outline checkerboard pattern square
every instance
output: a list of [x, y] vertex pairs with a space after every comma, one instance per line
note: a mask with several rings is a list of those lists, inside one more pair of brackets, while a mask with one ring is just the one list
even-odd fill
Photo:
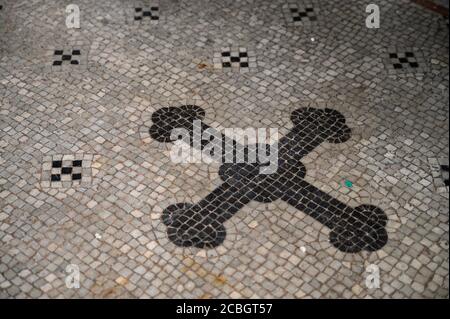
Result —
[[244, 47], [223, 47], [220, 51], [214, 53], [213, 63], [215, 69], [236, 71], [237, 72], [247, 72], [253, 69], [257, 68], [256, 58], [253, 52], [248, 50]]
[[45, 157], [42, 170], [41, 187], [64, 188], [68, 188], [76, 186], [83, 186], [85, 187], [90, 185], [92, 181], [91, 170], [91, 164], [94, 156], [87, 154], [78, 154], [72, 155], [57, 155]]
[[64, 64], [79, 65], [80, 63], [81, 49], [63, 50], [57, 49], [59, 50], [54, 50], [54, 55], [53, 66], [60, 66]]
[[416, 49], [412, 48], [400, 48], [392, 47], [388, 48], [384, 54], [384, 64], [389, 74], [416, 73], [424, 73], [427, 69], [427, 64], [425, 59], [422, 53]]
[[394, 69], [399, 69], [411, 67], [409, 68], [418, 68], [419, 64], [418, 64], [414, 54], [413, 52], [407, 52], [403, 53], [403, 52], [399, 53], [393, 52], [395, 53], [389, 53], [389, 57], [393, 65]]
[[125, 14], [127, 23], [136, 27], [143, 25], [158, 25], [162, 20], [161, 13], [162, 9], [158, 0], [132, 0], [125, 8]]
[[313, 25], [316, 21], [317, 23], [320, 10], [319, 5], [316, 1], [299, 1], [295, 2], [290, 2], [283, 5], [282, 9], [285, 20], [288, 26], [300, 26]]
[[293, 21], [316, 21], [317, 19], [316, 15], [315, 14], [314, 9], [312, 6], [308, 6], [304, 9], [300, 9], [295, 7], [291, 8], [290, 9]]
[[159, 7], [157, 6], [153, 6], [149, 7], [138, 7], [134, 8], [134, 20], [137, 21], [150, 20], [155, 21], [159, 20]]
[[43, 68], [50, 72], [82, 72], [86, 70], [88, 66], [88, 57], [90, 44], [79, 39], [78, 41], [74, 41], [65, 43], [58, 43], [52, 48], [47, 50], [45, 55], [43, 58]]

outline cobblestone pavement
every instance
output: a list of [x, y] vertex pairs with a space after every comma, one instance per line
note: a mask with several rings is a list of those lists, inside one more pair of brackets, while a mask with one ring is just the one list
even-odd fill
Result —
[[[448, 24], [446, 18], [406, 0], [378, 0], [381, 18], [380, 29], [369, 29], [365, 26], [367, 1], [285, 0], [169, 0], [165, 1], [81, 0], [0, 0], [0, 298], [74, 297], [79, 298], [335, 298], [449, 298], [448, 168], [449, 146]], [[176, 163], [171, 160], [171, 143], [166, 139], [168, 130], [181, 126], [191, 129], [185, 120], [197, 118], [220, 133], [226, 128], [279, 128], [280, 154], [279, 171], [263, 178], [252, 167], [214, 163]], [[81, 29], [67, 29], [65, 7], [74, 2], [81, 10]], [[79, 288], [74, 287], [77, 268], [80, 275]]]

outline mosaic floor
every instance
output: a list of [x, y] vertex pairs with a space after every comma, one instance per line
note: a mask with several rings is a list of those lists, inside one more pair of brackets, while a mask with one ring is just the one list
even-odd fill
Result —
[[[449, 298], [449, 114], [448, 19], [408, 0], [379, 0], [380, 28], [366, 28], [366, 1], [287, 0], [169, 0], [165, 1], [81, 0], [0, 0], [0, 298]], [[209, 154], [217, 156], [210, 161], [175, 162], [171, 154], [177, 142], [170, 138], [175, 129], [183, 129], [189, 138], [208, 133], [212, 140], [182, 144], [192, 153], [204, 152], [213, 141], [233, 147]], [[225, 133], [228, 128], [278, 129], [276, 138], [256, 149]], [[81, 11], [80, 29], [66, 28], [66, 6], [77, 3]], [[263, 172], [269, 166], [258, 155], [276, 145], [275, 171]], [[248, 159], [257, 153], [257, 162], [237, 162], [239, 148]]]

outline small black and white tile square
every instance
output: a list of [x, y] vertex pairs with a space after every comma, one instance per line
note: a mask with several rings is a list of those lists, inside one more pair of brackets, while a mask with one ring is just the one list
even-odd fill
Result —
[[88, 56], [88, 46], [80, 44], [67, 44], [63, 45], [56, 45], [47, 52], [46, 57], [46, 65], [51, 71], [55, 72], [59, 72], [66, 71], [70, 72], [78, 70], [84, 70], [87, 68]]
[[429, 163], [431, 168], [431, 172], [433, 177], [433, 181], [436, 189], [438, 193], [449, 192], [449, 158], [440, 157], [442, 158], [429, 158]]
[[403, 48], [399, 47], [391, 46], [383, 53], [383, 62], [386, 69], [390, 75], [403, 74], [413, 74], [417, 73], [421, 74], [427, 72], [427, 63], [422, 51], [416, 48], [408, 47]]
[[136, 25], [147, 24], [151, 25], [155, 25], [159, 23], [161, 19], [161, 14], [160, 16], [161, 9], [158, 1], [135, 1], [130, 5], [128, 6], [126, 14], [127, 20], [130, 24]]
[[44, 156], [42, 169], [41, 184], [42, 188], [68, 188], [80, 186], [83, 187], [89, 187], [92, 183], [92, 168], [93, 154], [66, 154], [62, 155], [58, 155], [48, 156]]
[[64, 64], [66, 64], [79, 65], [80, 63], [81, 54], [81, 50], [79, 49], [63, 50], [65, 49], [56, 49], [58, 50], [54, 50], [54, 53], [53, 66], [60, 66]]
[[320, 15], [320, 6], [318, 0], [299, 0], [297, 1], [289, 1], [282, 6], [283, 15], [288, 26], [312, 26], [316, 24], [319, 19]]
[[242, 46], [227, 46], [221, 48], [214, 53], [213, 57], [213, 61], [214, 69], [226, 71], [232, 71], [242, 73], [252, 71], [257, 69], [257, 65], [256, 56], [254, 52], [246, 47]]

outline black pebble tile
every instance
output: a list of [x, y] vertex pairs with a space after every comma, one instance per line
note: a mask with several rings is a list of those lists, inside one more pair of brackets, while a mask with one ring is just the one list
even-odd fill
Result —
[[63, 167], [61, 171], [62, 174], [71, 174], [72, 172], [72, 167]]
[[82, 160], [75, 160], [72, 162], [72, 166], [75, 167], [81, 167], [82, 165]]
[[58, 168], [62, 167], [62, 161], [53, 161], [52, 163], [52, 167], [54, 168]]

